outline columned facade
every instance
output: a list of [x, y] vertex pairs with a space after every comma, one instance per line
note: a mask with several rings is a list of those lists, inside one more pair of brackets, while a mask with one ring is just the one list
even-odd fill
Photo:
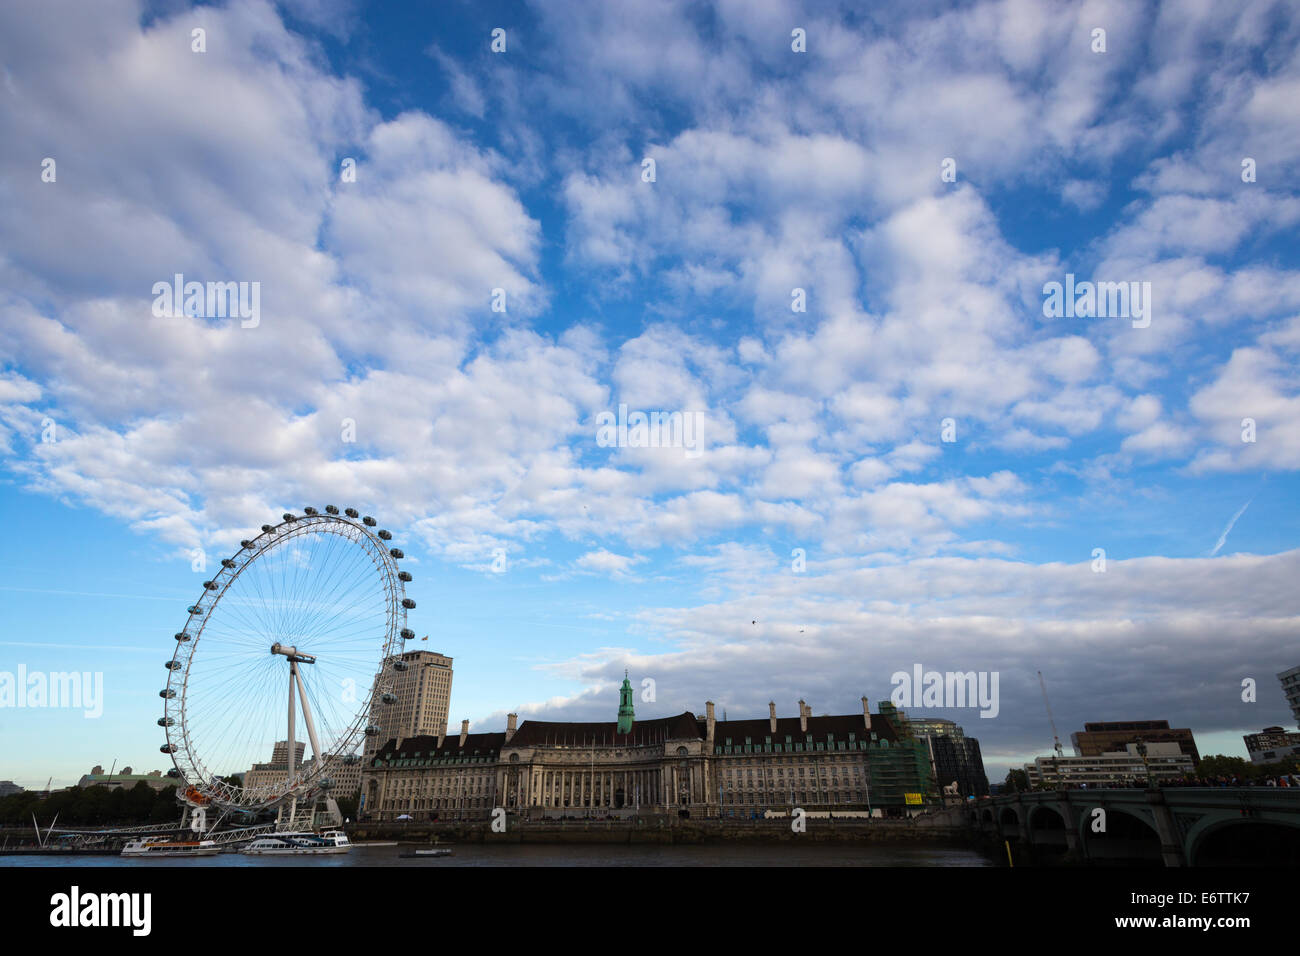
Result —
[[465, 724], [460, 735], [389, 740], [366, 766], [361, 817], [372, 820], [486, 820], [496, 806], [526, 818], [619, 818], [649, 815], [753, 817], [792, 810], [893, 814], [933, 803], [936, 794], [924, 746], [908, 734], [905, 720], [886, 703], [873, 716], [865, 704], [861, 715], [815, 717], [801, 700], [799, 718], [776, 718], [774, 703], [768, 720], [717, 721], [710, 702], [702, 719], [688, 712], [672, 717], [632, 721], [624, 698], [618, 723], [517, 722], [511, 714], [505, 733], [469, 734]]

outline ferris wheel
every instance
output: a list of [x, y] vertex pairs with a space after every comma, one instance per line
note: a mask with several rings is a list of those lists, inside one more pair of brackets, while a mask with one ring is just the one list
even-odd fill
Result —
[[[406, 626], [406, 612], [416, 607], [403, 588], [413, 577], [397, 567], [404, 552], [390, 545], [392, 534], [375, 528], [376, 519], [330, 505], [323, 514], [308, 506], [302, 515], [284, 514], [280, 525], [263, 525], [259, 537], [243, 541], [234, 556], [226, 559], [189, 610], [186, 626], [175, 635], [175, 652], [168, 662], [163, 715], [158, 721], [168, 740], [160, 749], [172, 757], [181, 798], [192, 806], [251, 811], [286, 805], [310, 794], [328, 793], [339, 765], [360, 763], [359, 744], [384, 732], [383, 713], [398, 700], [392, 692], [397, 674], [407, 669], [401, 650], [413, 634]], [[308, 740], [298, 743], [299, 715]], [[245, 774], [239, 783], [224, 778]]]

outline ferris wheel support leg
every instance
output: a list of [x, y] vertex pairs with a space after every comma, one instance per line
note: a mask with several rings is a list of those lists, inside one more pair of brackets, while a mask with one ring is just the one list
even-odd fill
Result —
[[288, 726], [287, 749], [287, 770], [286, 787], [292, 787], [294, 776], [294, 769], [296, 746], [295, 723], [296, 712], [294, 695], [296, 672], [296, 664], [291, 658], [288, 697]]
[[291, 664], [291, 671], [293, 679], [297, 682], [298, 693], [313, 754], [318, 764], [325, 759], [321, 750], [307, 696], [300, 675], [295, 664]]

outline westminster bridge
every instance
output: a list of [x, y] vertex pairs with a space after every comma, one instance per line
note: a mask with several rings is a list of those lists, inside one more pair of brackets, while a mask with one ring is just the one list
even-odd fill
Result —
[[1043, 862], [1149, 863], [1175, 867], [1245, 864], [1300, 864], [1300, 788], [1254, 787], [1208, 788], [1167, 787], [1155, 789], [1073, 789], [1016, 793], [989, 798], [940, 812], [951, 821], [960, 813], [968, 827], [1018, 861]]

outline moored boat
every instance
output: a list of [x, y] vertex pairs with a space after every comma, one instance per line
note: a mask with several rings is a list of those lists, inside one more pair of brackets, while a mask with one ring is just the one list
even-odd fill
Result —
[[241, 849], [241, 853], [253, 855], [318, 855], [349, 853], [352, 847], [345, 833], [339, 830], [332, 830], [318, 834], [308, 831], [278, 832], [257, 837]]
[[217, 855], [220, 851], [220, 846], [213, 840], [184, 841], [157, 837], [148, 837], [130, 842], [122, 848], [121, 857], [196, 857]]

